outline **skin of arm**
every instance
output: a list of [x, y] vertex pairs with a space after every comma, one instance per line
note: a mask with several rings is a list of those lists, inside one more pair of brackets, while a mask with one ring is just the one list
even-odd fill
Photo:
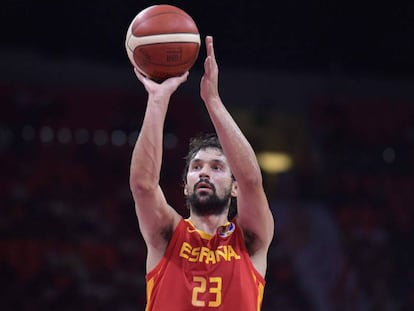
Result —
[[204, 102], [222, 146], [225, 155], [228, 160], [229, 164], [238, 186], [237, 196], [238, 206], [238, 222], [245, 233], [247, 246], [253, 263], [258, 271], [265, 275], [267, 264], [267, 252], [274, 234], [274, 220], [263, 188], [261, 171], [256, 158], [254, 151], [244, 135], [222, 102], [218, 90], [218, 68], [214, 52], [212, 37], [208, 36], [206, 38], [207, 56], [204, 65], [205, 72], [201, 80], [200, 87], [201, 98]]
[[170, 78], [159, 84], [145, 77], [135, 69], [135, 73], [138, 79], [144, 86], [148, 94], [148, 99], [145, 114], [140, 133], [137, 139], [132, 155], [130, 169], [130, 187], [135, 203], [135, 209], [141, 232], [148, 248], [147, 265], [147, 271], [150, 271], [159, 262], [163, 255], [168, 244], [168, 237], [172, 232], [178, 223], [181, 217], [171, 206], [169, 206], [159, 185], [163, 151], [163, 131], [165, 119], [168, 108], [170, 97], [181, 84], [187, 80], [188, 72], [179, 77]]

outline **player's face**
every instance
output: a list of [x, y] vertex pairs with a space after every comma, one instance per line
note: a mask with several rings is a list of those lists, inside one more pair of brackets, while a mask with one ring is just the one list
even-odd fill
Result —
[[215, 214], [219, 214], [225, 211], [229, 205], [231, 197], [236, 195], [236, 182], [233, 181], [230, 169], [225, 156], [217, 148], [207, 148], [198, 152], [190, 163], [187, 175], [187, 183], [184, 190], [189, 206], [193, 212], [202, 215]]

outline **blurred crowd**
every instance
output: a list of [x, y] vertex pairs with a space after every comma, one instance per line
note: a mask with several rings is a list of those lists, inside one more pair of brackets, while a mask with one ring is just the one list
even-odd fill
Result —
[[[114, 90], [83, 89], [71, 87], [51, 90], [46, 87], [2, 85], [0, 89], [0, 205], [0, 262], [1, 310], [143, 310], [145, 303], [145, 247], [139, 231], [128, 183], [130, 155], [142, 120], [146, 99], [144, 95]], [[325, 97], [313, 99], [306, 112], [309, 135], [308, 151], [304, 156], [306, 165], [297, 165], [293, 169], [278, 176], [278, 187], [267, 190], [276, 222], [276, 232], [269, 256], [269, 263], [263, 311], [314, 310], [414, 310], [414, 270], [412, 253], [414, 190], [414, 104], [402, 101]], [[185, 216], [186, 211], [181, 184], [181, 175], [189, 137], [210, 128], [193, 99], [177, 96], [172, 101], [165, 129], [165, 164], [163, 168], [162, 183], [170, 202]]]
[[[311, 137], [306, 157], [311, 158], [307, 164], [296, 170], [280, 176], [280, 187], [275, 191], [274, 206], [276, 215], [279, 220], [279, 235], [273, 255], [277, 254], [275, 263], [270, 263], [270, 272], [275, 270], [276, 276], [270, 279], [270, 288], [277, 286], [275, 290], [268, 290], [268, 298], [272, 297], [276, 307], [268, 310], [412, 310], [414, 306], [414, 260], [411, 249], [414, 240], [414, 107], [411, 102], [401, 100], [324, 96], [313, 99], [307, 111], [308, 130]], [[296, 280], [294, 290], [290, 291], [285, 281], [288, 275], [291, 283]], [[288, 297], [292, 297], [281, 309], [279, 304]], [[288, 291], [287, 295], [273, 295], [279, 291]], [[285, 264], [290, 270], [287, 274]], [[306, 297], [305, 301], [297, 297]]]

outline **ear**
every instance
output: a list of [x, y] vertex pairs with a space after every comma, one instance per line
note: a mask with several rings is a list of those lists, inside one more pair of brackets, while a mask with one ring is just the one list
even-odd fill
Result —
[[184, 184], [183, 188], [184, 196], [187, 197], [188, 195], [188, 190], [187, 186], [188, 188], [187, 184]]
[[238, 185], [237, 181], [233, 181], [232, 186], [231, 194], [233, 197], [237, 197], [238, 191]]

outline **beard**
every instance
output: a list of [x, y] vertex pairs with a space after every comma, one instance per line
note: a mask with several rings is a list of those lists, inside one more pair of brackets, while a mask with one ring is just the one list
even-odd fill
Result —
[[[200, 216], [214, 215], [218, 215], [223, 213], [228, 207], [231, 199], [231, 189], [226, 189], [224, 196], [221, 198], [217, 195], [215, 186], [206, 180], [201, 180], [194, 185], [193, 191], [187, 198], [187, 204], [191, 210], [191, 211]], [[196, 190], [199, 183], [207, 183], [210, 187], [212, 194], [199, 193], [198, 194]]]

